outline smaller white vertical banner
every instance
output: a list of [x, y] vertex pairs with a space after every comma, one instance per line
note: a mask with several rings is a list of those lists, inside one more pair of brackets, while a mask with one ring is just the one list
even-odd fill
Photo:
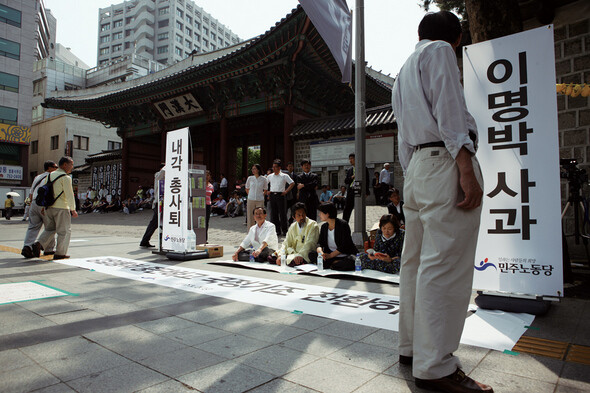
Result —
[[167, 133], [166, 156], [166, 169], [164, 193], [163, 220], [162, 247], [165, 250], [170, 250], [180, 252], [186, 251], [186, 234], [188, 210], [187, 208], [188, 198], [188, 167], [189, 131], [187, 127], [182, 129], [173, 131]]

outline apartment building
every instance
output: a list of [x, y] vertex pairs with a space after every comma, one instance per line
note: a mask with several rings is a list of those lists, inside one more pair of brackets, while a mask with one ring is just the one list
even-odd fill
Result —
[[0, 4], [0, 185], [28, 185], [28, 146], [30, 142], [30, 130], [32, 119], [33, 68], [35, 61], [55, 54], [55, 39], [56, 19], [45, 9], [43, 0], [3, 0]]
[[240, 38], [227, 27], [190, 0], [131, 0], [105, 8], [99, 9], [97, 66], [104, 66], [124, 56], [135, 53], [145, 58], [167, 65], [172, 65], [194, 53], [208, 52], [234, 45], [240, 42]]

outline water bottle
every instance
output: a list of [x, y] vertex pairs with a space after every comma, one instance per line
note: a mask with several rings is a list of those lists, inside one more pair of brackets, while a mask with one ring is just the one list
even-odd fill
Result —
[[356, 255], [355, 264], [355, 274], [360, 274], [362, 273], [362, 269], [360, 253]]
[[193, 230], [189, 230], [187, 234], [186, 243], [186, 247], [187, 251], [192, 251], [196, 250], [196, 235]]
[[322, 253], [318, 253], [317, 262], [317, 269], [318, 271], [322, 271], [324, 270], [323, 263], [323, 255]]
[[281, 262], [281, 268], [285, 269], [287, 266], [286, 259], [286, 255], [283, 254], [282, 250], [279, 251], [279, 255]]
[[249, 262], [255, 262], [254, 251], [253, 247], [250, 247], [249, 252]]

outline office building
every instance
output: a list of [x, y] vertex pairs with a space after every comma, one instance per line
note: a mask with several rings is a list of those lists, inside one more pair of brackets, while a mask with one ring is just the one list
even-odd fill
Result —
[[30, 142], [30, 130], [32, 119], [33, 68], [35, 61], [55, 54], [55, 37], [56, 19], [45, 9], [43, 0], [4, 0], [0, 5], [0, 185], [7, 186], [28, 185], [28, 146]]
[[190, 0], [131, 0], [105, 8], [99, 9], [97, 66], [104, 66], [125, 56], [135, 53], [147, 59], [154, 60], [166, 65], [172, 65], [194, 53], [208, 52], [234, 45], [240, 42], [240, 38], [216, 19]]

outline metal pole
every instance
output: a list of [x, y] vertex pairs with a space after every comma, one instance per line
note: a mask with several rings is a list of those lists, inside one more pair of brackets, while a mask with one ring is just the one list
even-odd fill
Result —
[[364, 242], [367, 238], [366, 230], [365, 193], [365, 188], [369, 179], [365, 179], [365, 170], [366, 166], [365, 149], [366, 144], [365, 139], [366, 108], [365, 105], [365, 71], [364, 32], [364, 0], [356, 0], [355, 15], [355, 24], [356, 28], [355, 41], [355, 156], [355, 199], [353, 240], [355, 244], [362, 249]]

